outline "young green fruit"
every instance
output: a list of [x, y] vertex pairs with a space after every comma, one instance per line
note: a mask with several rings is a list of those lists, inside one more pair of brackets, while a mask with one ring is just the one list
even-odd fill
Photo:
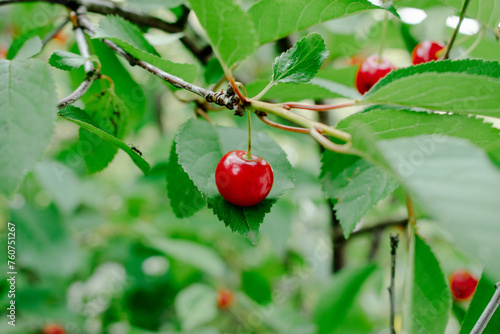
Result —
[[450, 279], [449, 278], [451, 291], [453, 296], [455, 300], [462, 301], [467, 300], [472, 297], [475, 291], [478, 281], [471, 273], [465, 270], [458, 270], [451, 274]]
[[415, 65], [426, 62], [439, 60], [440, 52], [446, 47], [443, 43], [432, 41], [424, 41], [420, 43], [413, 49], [411, 57], [412, 57], [412, 63]]
[[259, 203], [264, 200], [271, 190], [274, 179], [273, 171], [268, 162], [259, 156], [253, 155], [251, 161], [245, 157], [246, 152], [241, 150], [235, 150], [227, 153], [218, 163], [215, 174], [215, 179], [218, 190], [222, 197], [232, 204], [240, 206], [251, 206]]
[[358, 90], [362, 95], [366, 92], [382, 78], [386, 75], [392, 70], [397, 69], [390, 61], [385, 58], [380, 58], [376, 55], [372, 55], [365, 59], [360, 65], [357, 72], [355, 82]]

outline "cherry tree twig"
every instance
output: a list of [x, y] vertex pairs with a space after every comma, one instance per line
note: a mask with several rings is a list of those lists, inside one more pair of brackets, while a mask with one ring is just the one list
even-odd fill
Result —
[[42, 45], [44, 46], [58, 34], [65, 26], [70, 20], [69, 18], [65, 18], [65, 20], [50, 33], [44, 37], [44, 38], [42, 41]]
[[481, 334], [487, 326], [490, 320], [499, 306], [500, 304], [500, 281], [495, 286], [496, 290], [490, 301], [483, 312], [475, 325], [469, 334]]
[[391, 276], [390, 285], [388, 289], [389, 293], [390, 301], [390, 324], [391, 334], [395, 334], [395, 278], [396, 256], [396, 252], [399, 242], [399, 234], [394, 235], [390, 234], [391, 256]]
[[[132, 9], [120, 6], [111, 1], [101, 0], [2, 0], [0, 5], [18, 3], [41, 2], [62, 5], [74, 11], [83, 6], [90, 12], [105, 15], [117, 15], [125, 19], [138, 25], [145, 26], [158, 29], [168, 33], [177, 33], [182, 32], [184, 28], [185, 20], [181, 20], [175, 23], [169, 23], [159, 18], [136, 11]], [[211, 54], [211, 47], [201, 49], [190, 39], [186, 35], [179, 39], [183, 45], [204, 64], [208, 63], [208, 58]]]
[[[84, 65], [84, 69], [86, 74], [86, 77], [76, 90], [69, 95], [59, 101], [57, 107], [61, 109], [75, 102], [83, 96], [88, 90], [98, 75], [98, 71], [96, 70], [92, 61], [91, 60], [87, 60]], [[70, 14], [72, 23], [73, 23], [75, 39], [80, 53], [82, 57], [88, 58], [90, 57], [89, 48], [83, 32], [81, 28], [76, 14], [73, 12]]]

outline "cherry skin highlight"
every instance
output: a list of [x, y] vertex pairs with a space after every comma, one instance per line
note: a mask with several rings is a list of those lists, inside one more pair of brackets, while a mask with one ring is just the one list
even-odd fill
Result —
[[471, 273], [465, 270], [458, 270], [453, 273], [450, 277], [450, 285], [451, 291], [453, 296], [455, 300], [462, 301], [467, 300], [471, 298], [475, 291], [478, 281]]
[[413, 49], [411, 57], [414, 65], [431, 61], [436, 61], [439, 57], [439, 52], [443, 50], [446, 46], [442, 43], [433, 41], [424, 41], [420, 43]]
[[218, 291], [217, 301], [217, 305], [219, 309], [223, 310], [228, 308], [233, 302], [234, 296], [232, 291], [224, 289], [222, 289]]
[[356, 86], [359, 92], [363, 94], [366, 92], [382, 78], [386, 75], [392, 70], [397, 68], [387, 59], [382, 57], [381, 59], [376, 55], [372, 55], [365, 59], [360, 65], [357, 72], [356, 77]]
[[218, 190], [222, 197], [232, 204], [240, 206], [252, 206], [264, 200], [271, 190], [274, 179], [273, 170], [267, 161], [257, 155], [252, 155], [252, 161], [245, 158], [246, 152], [241, 150], [235, 150], [227, 153], [223, 157], [218, 163], [215, 174], [215, 179]]

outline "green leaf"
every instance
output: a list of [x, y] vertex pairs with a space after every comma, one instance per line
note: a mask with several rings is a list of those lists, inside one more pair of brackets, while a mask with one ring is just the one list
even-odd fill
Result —
[[176, 149], [177, 146], [174, 140], [171, 151], [166, 173], [167, 187], [167, 194], [171, 202], [171, 205], [176, 216], [180, 218], [183, 218], [191, 216], [205, 206], [205, 201], [201, 194], [187, 174], [179, 164], [178, 159], [178, 155]]
[[378, 202], [384, 198], [398, 187], [399, 183], [395, 180], [391, 178], [377, 167], [369, 163], [365, 160], [357, 156], [339, 154], [329, 151], [325, 151], [322, 158], [322, 171], [321, 176], [326, 194], [332, 201], [336, 212], [336, 216], [340, 222], [345, 238], [349, 237], [351, 233], [364, 215]]
[[[500, 21], [500, 0], [491, 0], [487, 1], [481, 0], [471, 0], [469, 4], [466, 12], [466, 16], [477, 20], [485, 24], [494, 29], [496, 29]], [[462, 10], [463, 6], [465, 0], [440, 0], [440, 1], [453, 7], [460, 11]]]
[[321, 293], [314, 311], [314, 320], [318, 328], [317, 334], [330, 334], [335, 333], [342, 322], [341, 319], [344, 319], [367, 278], [373, 273], [376, 267], [370, 264], [369, 266], [357, 269], [345, 269], [340, 273], [333, 276], [331, 281]]
[[62, 70], [68, 71], [73, 70], [82, 66], [83, 66], [88, 59], [80, 55], [71, 52], [59, 50], [55, 50], [49, 59], [49, 64], [52, 66]]
[[271, 302], [272, 298], [272, 294], [271, 289], [268, 282], [264, 276], [260, 272], [256, 271], [244, 271], [241, 275], [241, 282], [242, 288], [246, 294], [256, 302], [263, 305]]
[[249, 15], [239, 6], [231, 0], [187, 0], [207, 34], [214, 51], [221, 63], [229, 68], [233, 65], [241, 61], [254, 52], [258, 48], [254, 25]]
[[[102, 130], [108, 133], [118, 139], [122, 139], [125, 134], [127, 126], [127, 118], [129, 112], [124, 103], [117, 97], [113, 91], [106, 89], [97, 94], [92, 96], [86, 103], [86, 111], [95, 124]], [[99, 172], [107, 166], [113, 159], [119, 148], [113, 143], [104, 140], [99, 136], [83, 128], [79, 130], [80, 138], [80, 145], [82, 148], [81, 152], [84, 158], [89, 173]]]
[[262, 157], [268, 161], [274, 170], [274, 183], [271, 192], [263, 202], [250, 207], [242, 207], [231, 204], [221, 197], [215, 184], [215, 168], [225, 152], [237, 149], [245, 149], [247, 144], [247, 132], [243, 130], [221, 127], [217, 128], [200, 120], [192, 119], [183, 125], [176, 136], [177, 152], [179, 159], [179, 163], [206, 200], [208, 205], [221, 220], [234, 231], [238, 232], [249, 239], [253, 243], [257, 242], [259, 227], [264, 218], [265, 214], [269, 212], [273, 204], [283, 192], [293, 186], [293, 174], [285, 153], [281, 149], [277, 143], [267, 136], [260, 133], [252, 133], [252, 153]]
[[196, 283], [185, 288], [176, 296], [175, 303], [175, 309], [178, 316], [181, 321], [182, 327], [184, 331], [190, 331], [195, 328], [212, 320], [218, 315], [217, 302], [217, 293], [214, 288], [204, 284]]
[[28, 40], [32, 39], [37, 36], [40, 38], [40, 46], [41, 44], [41, 37], [49, 33], [53, 29], [51, 24], [45, 26], [39, 27], [28, 31], [23, 34], [15, 39], [10, 46], [7, 55], [7, 59], [11, 59], [15, 58], [17, 54], [23, 46]]
[[408, 333], [444, 334], [450, 314], [451, 306], [451, 295], [447, 283], [436, 258], [429, 246], [417, 235], [413, 233], [410, 244], [410, 255], [408, 271], [406, 280], [405, 297], [403, 316], [403, 330]]
[[77, 124], [81, 127], [109, 142], [115, 145], [129, 155], [136, 166], [140, 168], [145, 175], [148, 175], [151, 167], [147, 161], [129, 146], [122, 141], [107, 132], [102, 130], [94, 124], [94, 120], [82, 109], [73, 106], [69, 106], [59, 112], [59, 116], [64, 118]]
[[[473, 298], [469, 306], [464, 320], [461, 327], [460, 334], [469, 334], [473, 328], [493, 296], [496, 290], [495, 285], [495, 281], [490, 279], [484, 272], [477, 286]], [[497, 310], [489, 322], [482, 334], [496, 334], [500, 325], [500, 312]]]
[[39, 36], [34, 36], [27, 40], [22, 46], [17, 53], [13, 59], [16, 60], [22, 60], [31, 58], [35, 56], [39, 53], [40, 53], [43, 47], [42, 41]]
[[327, 0], [318, 0], [306, 2], [299, 0], [288, 0], [284, 1], [268, 0], [262, 0], [255, 3], [248, 11], [255, 26], [257, 33], [259, 44], [263, 44], [289, 35], [294, 32], [307, 28], [316, 24], [347, 15], [364, 10], [380, 8], [365, 0], [338, 0], [334, 2]]
[[273, 67], [273, 74], [272, 83], [293, 83], [298, 84], [304, 82], [309, 82], [315, 75], [329, 54], [322, 37], [319, 33], [311, 33], [301, 39], [291, 48], [276, 58]]
[[380, 139], [390, 139], [404, 137], [412, 137], [425, 134], [429, 135], [436, 134], [466, 139], [485, 150], [493, 161], [500, 167], [500, 130], [495, 128], [489, 123], [485, 123], [483, 119], [456, 114], [448, 115], [436, 114], [406, 110], [375, 109], [368, 112], [355, 114], [343, 120], [339, 123], [338, 128], [348, 132], [351, 134], [359, 123], [367, 124], [375, 136]]
[[336, 94], [339, 96], [349, 98], [355, 100], [360, 99], [361, 95], [359, 92], [352, 88], [336, 82], [320, 78], [313, 78], [311, 83], [322, 88], [326, 89], [332, 93]]
[[498, 218], [500, 214], [500, 198], [497, 193], [500, 186], [500, 171], [491, 161], [483, 150], [463, 139], [444, 136], [423, 136], [382, 141], [377, 144], [393, 170], [397, 174], [416, 204], [438, 223], [449, 235], [454, 244], [471, 256], [477, 258], [492, 274], [500, 276], [500, 268], [498, 264], [496, 254], [500, 253], [500, 245], [497, 240], [498, 232]]
[[0, 60], [0, 124], [0, 176], [0, 192], [11, 199], [27, 172], [32, 169], [36, 162], [42, 155], [50, 143], [54, 127], [54, 122], [56, 115], [56, 89], [49, 69], [47, 65], [37, 60], [10, 61]]
[[381, 80], [368, 92], [361, 99], [366, 102], [398, 105], [467, 114], [474, 114], [494, 116], [500, 116], [500, 95], [495, 93], [500, 90], [500, 63], [477, 60], [465, 60], [432, 62], [393, 71]]
[[121, 17], [109, 15], [111, 16], [106, 16], [100, 20], [97, 30], [93, 37], [94, 38], [102, 38], [111, 40], [127, 51], [134, 49], [138, 49], [157, 56], [160, 56], [155, 49], [144, 37], [138, 27]]
[[213, 249], [195, 242], [184, 240], [169, 239], [162, 237], [150, 237], [147, 242], [152, 248], [156, 249], [177, 260], [183, 262], [192, 266], [215, 277], [220, 278], [224, 277], [226, 271], [226, 267], [225, 263]]
[[132, 55], [153, 65], [168, 73], [181, 78], [187, 81], [193, 81], [198, 76], [198, 69], [196, 65], [175, 63], [166, 59], [160, 58], [154, 47], [149, 44], [137, 27], [128, 21], [118, 16], [105, 16], [99, 23], [98, 29], [92, 38], [95, 39], [107, 39], [112, 41]]

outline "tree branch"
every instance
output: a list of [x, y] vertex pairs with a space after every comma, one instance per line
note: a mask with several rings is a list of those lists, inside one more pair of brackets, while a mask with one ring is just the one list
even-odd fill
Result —
[[390, 287], [388, 288], [390, 299], [390, 322], [391, 334], [395, 334], [395, 295], [395, 278], [396, 256], [396, 252], [399, 242], [399, 234], [394, 235], [390, 234], [391, 256], [391, 276]]
[[495, 286], [496, 290], [490, 301], [483, 312], [472, 330], [469, 334], [481, 334], [484, 330], [488, 324], [491, 318], [500, 304], [500, 281]]
[[42, 45], [44, 46], [51, 40], [64, 28], [66, 24], [70, 21], [69, 18], [66, 18], [65, 20], [50, 33], [44, 37], [44, 38], [42, 41]]
[[[76, 90], [69, 95], [59, 101], [57, 107], [60, 109], [72, 104], [82, 97], [88, 90], [98, 75], [98, 71], [96, 70], [92, 61], [91, 60], [87, 60], [84, 65], [84, 69], [86, 74], [86, 77]], [[88, 45], [84, 34], [81, 28], [79, 21], [74, 11], [70, 15], [73, 26], [75, 38], [79, 51], [82, 56], [86, 58], [90, 58], [90, 54]]]
[[[403, 219], [401, 220], [389, 221], [375, 225], [364, 228], [358, 230], [353, 232], [350, 236], [350, 238], [360, 236], [366, 234], [371, 234], [371, 233], [386, 229], [387, 228], [399, 226], [404, 227], [408, 224], [408, 219]], [[337, 241], [338, 243], [338, 240], [334, 240]]]
[[[182, 32], [186, 21], [181, 18], [177, 23], [169, 23], [159, 18], [117, 5], [111, 1], [101, 0], [6, 0], [0, 1], [0, 5], [17, 3], [40, 2], [62, 5], [70, 9], [75, 11], [82, 6], [86, 7], [89, 12], [105, 15], [117, 15], [140, 26], [144, 26], [158, 29], [168, 33], [177, 33]], [[212, 52], [209, 46], [201, 49], [188, 37], [185, 36], [179, 39], [187, 49], [204, 64], [206, 64]]]

